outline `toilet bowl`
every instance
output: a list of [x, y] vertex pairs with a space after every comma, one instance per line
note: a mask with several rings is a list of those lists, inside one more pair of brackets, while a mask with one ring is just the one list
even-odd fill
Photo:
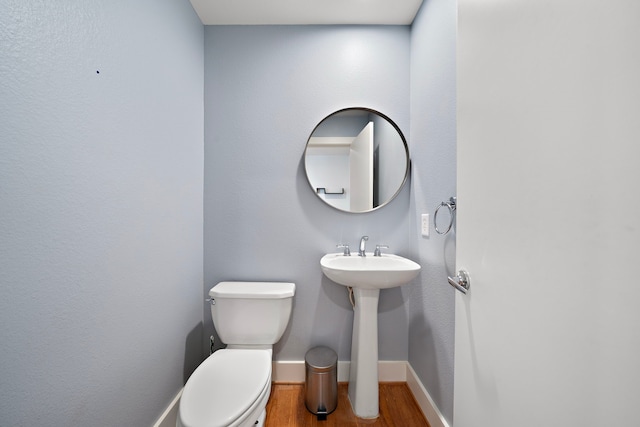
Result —
[[256, 350], [240, 349], [236, 350], [219, 350], [206, 359], [193, 373], [184, 389], [181, 399], [178, 427], [201, 427], [253, 426], [266, 405], [271, 389], [271, 350], [263, 349]]
[[280, 339], [286, 328], [290, 316], [295, 288], [294, 283], [264, 282], [221, 282], [210, 290], [212, 315], [217, 332], [223, 342], [227, 344], [227, 348], [213, 353], [195, 370], [185, 385], [180, 401], [176, 427], [234, 427], [263, 426], [266, 415], [266, 407], [271, 389], [272, 355], [272, 345]]

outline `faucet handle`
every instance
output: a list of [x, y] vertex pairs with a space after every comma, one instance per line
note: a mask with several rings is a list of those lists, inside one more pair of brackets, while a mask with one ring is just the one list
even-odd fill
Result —
[[339, 244], [335, 246], [338, 248], [344, 248], [343, 256], [351, 256], [349, 246], [348, 244]]
[[381, 256], [381, 252], [380, 249], [387, 249], [390, 247], [387, 245], [376, 245], [375, 251], [374, 252], [374, 256], [380, 257]]

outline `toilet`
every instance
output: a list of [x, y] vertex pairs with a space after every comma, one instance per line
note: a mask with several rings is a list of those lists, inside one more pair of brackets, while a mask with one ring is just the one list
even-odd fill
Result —
[[180, 401], [176, 427], [234, 427], [263, 426], [266, 416], [266, 408], [271, 389], [272, 355], [273, 344], [279, 341], [289, 322], [295, 290], [295, 283], [269, 282], [220, 282], [210, 290], [212, 318], [220, 340], [228, 346], [213, 353], [195, 370], [185, 385]]

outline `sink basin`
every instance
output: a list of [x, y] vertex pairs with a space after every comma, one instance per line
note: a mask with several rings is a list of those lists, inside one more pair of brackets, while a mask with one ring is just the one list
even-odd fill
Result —
[[332, 253], [321, 257], [321, 267], [323, 272], [328, 278], [337, 283], [346, 286], [364, 289], [382, 289], [396, 287], [406, 284], [416, 277], [421, 269], [420, 265], [410, 260], [397, 255], [389, 254], [384, 254], [375, 257], [371, 252], [365, 257], [355, 255], [345, 256], [341, 253]]

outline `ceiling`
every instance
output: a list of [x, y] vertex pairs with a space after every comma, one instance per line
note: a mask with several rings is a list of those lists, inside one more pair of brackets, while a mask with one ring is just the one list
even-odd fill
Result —
[[379, 25], [410, 25], [414, 18], [423, 0], [190, 0], [193, 6], [204, 25], [320, 25], [343, 24]]

